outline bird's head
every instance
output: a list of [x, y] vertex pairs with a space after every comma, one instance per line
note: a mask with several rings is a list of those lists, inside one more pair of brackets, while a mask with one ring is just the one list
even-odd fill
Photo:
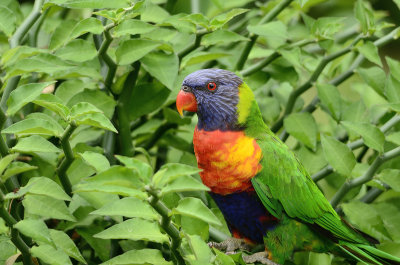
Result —
[[188, 75], [184, 80], [180, 91], [177, 97], [176, 104], [178, 112], [182, 115], [183, 110], [191, 112], [197, 112], [199, 118], [198, 129], [203, 129], [208, 131], [217, 130], [234, 130], [240, 128], [243, 114], [248, 114], [251, 102], [254, 98], [251, 91], [236, 74], [226, 70], [218, 69], [206, 69], [199, 70]]

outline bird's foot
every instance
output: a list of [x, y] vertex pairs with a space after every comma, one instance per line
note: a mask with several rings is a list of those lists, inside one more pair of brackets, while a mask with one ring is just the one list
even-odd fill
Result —
[[221, 251], [225, 251], [226, 254], [235, 254], [235, 250], [240, 250], [249, 251], [251, 250], [253, 246], [247, 243], [244, 239], [233, 238], [229, 238], [220, 243], [216, 242], [210, 242], [208, 243], [209, 247], [213, 247]]
[[264, 251], [262, 252], [258, 252], [251, 255], [242, 255], [243, 261], [246, 263], [253, 263], [258, 262], [262, 264], [269, 265], [280, 265], [268, 259], [268, 252]]

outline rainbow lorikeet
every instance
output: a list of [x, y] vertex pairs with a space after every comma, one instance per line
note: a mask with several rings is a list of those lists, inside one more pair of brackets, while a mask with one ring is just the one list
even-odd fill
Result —
[[220, 209], [234, 237], [245, 238], [255, 243], [264, 243], [270, 260], [282, 264], [291, 257], [294, 251], [305, 250], [317, 252], [328, 252], [341, 253], [348, 258], [375, 264], [400, 264], [400, 259], [377, 249], [365, 237], [342, 220], [329, 203], [295, 155], [265, 124], [251, 89], [234, 73], [219, 69], [206, 69], [197, 71], [187, 76], [184, 80], [176, 101], [177, 108], [181, 115], [183, 110], [198, 113], [198, 123], [194, 132], [193, 142], [201, 178], [204, 184], [210, 188], [210, 194]]

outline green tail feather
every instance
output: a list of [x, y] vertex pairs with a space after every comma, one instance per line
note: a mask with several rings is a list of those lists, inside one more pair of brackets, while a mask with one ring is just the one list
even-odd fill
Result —
[[400, 258], [396, 257], [378, 249], [372, 246], [359, 244], [354, 244], [346, 242], [339, 242], [338, 246], [345, 252], [357, 260], [366, 264], [370, 263], [378, 265], [396, 264], [400, 265]]

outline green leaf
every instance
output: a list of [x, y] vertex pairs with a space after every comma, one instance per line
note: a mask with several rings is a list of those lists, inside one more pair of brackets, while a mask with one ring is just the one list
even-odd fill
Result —
[[382, 67], [383, 67], [381, 60], [378, 53], [378, 49], [377, 46], [370, 41], [366, 41], [362, 46], [359, 46], [357, 47], [358, 51], [370, 61]]
[[51, 37], [49, 47], [50, 50], [54, 50], [60, 47], [68, 40], [71, 33], [78, 21], [70, 19], [65, 19], [67, 20], [63, 20], [60, 24], [55, 30], [52, 36]]
[[361, 29], [364, 35], [370, 35], [373, 33], [375, 25], [374, 17], [373, 13], [366, 5], [363, 0], [357, 0], [357, 1], [355, 5], [355, 16], [360, 23], [361, 27]]
[[69, 114], [69, 108], [64, 105], [61, 99], [56, 96], [52, 94], [41, 94], [32, 102], [47, 109], [48, 109], [54, 112], [60, 116], [65, 120]]
[[57, 248], [62, 250], [69, 256], [82, 263], [87, 264], [87, 263], [73, 241], [72, 240], [67, 234], [62, 231], [59, 231], [54, 229], [50, 229], [50, 235], [52, 240], [56, 246]]
[[[86, 102], [91, 104], [98, 108], [99, 109], [109, 118], [111, 118], [113, 114], [116, 103], [114, 99], [110, 96], [103, 92], [99, 90], [94, 90], [86, 89], [83, 91], [78, 93], [71, 97], [69, 101], [68, 102], [67, 106], [71, 107], [78, 103], [82, 102]], [[79, 110], [74, 110], [74, 112], [72, 112], [72, 108], [71, 111], [71, 115], [75, 115], [73, 113], [77, 113], [78, 111]], [[78, 108], [83, 107], [87, 107], [85, 106], [81, 106]]]
[[186, 235], [184, 236], [188, 239], [189, 245], [195, 257], [195, 258], [197, 262], [198, 260], [199, 264], [209, 264], [211, 261], [213, 257], [211, 250], [211, 249], [201, 237], [197, 235]]
[[265, 24], [259, 25], [249, 25], [247, 28], [249, 32], [257, 35], [266, 37], [268, 41], [273, 47], [277, 47], [283, 45], [288, 37], [287, 28], [285, 24], [280, 21], [274, 21]]
[[171, 91], [159, 83], [151, 82], [153, 83], [146, 83], [135, 85], [132, 90], [130, 97], [123, 100], [130, 104], [125, 104], [129, 115], [130, 120], [135, 120], [143, 115], [148, 114], [160, 108], [167, 99]]
[[163, 165], [157, 173], [153, 176], [152, 180], [153, 184], [157, 187], [164, 187], [165, 185], [178, 178], [185, 175], [192, 175], [197, 173], [201, 171], [199, 168], [193, 167], [188, 165], [175, 163], [170, 163]]
[[323, 84], [319, 84], [317, 85], [318, 95], [323, 105], [329, 112], [333, 117], [336, 121], [340, 120], [342, 109], [342, 100], [340, 94], [338, 90], [335, 86], [325, 83]]
[[115, 194], [123, 196], [128, 196], [137, 198], [141, 199], [145, 199], [147, 198], [147, 194], [135, 188], [132, 188], [124, 187], [120, 185], [115, 185], [109, 184], [105, 185], [102, 183], [80, 183], [82, 184], [78, 184], [73, 187], [73, 191], [76, 193], [81, 192], [79, 193], [86, 192], [98, 192], [111, 194]]
[[73, 119], [76, 123], [78, 125], [88, 125], [108, 130], [117, 133], [116, 129], [110, 121], [104, 114], [100, 113], [89, 113], [91, 114], [87, 114], [81, 115]]
[[63, 47], [58, 49], [55, 54], [55, 55], [64, 60], [69, 60], [75, 62], [83, 62], [88, 61], [92, 59], [97, 55], [97, 51], [92, 41], [88, 41], [81, 39], [76, 39], [74, 40], [73, 40]]
[[71, 107], [70, 114], [70, 118], [74, 119], [83, 115], [94, 113], [103, 113], [102, 111], [92, 104], [88, 102], [79, 102]]
[[187, 20], [182, 20], [181, 18], [185, 17], [185, 14], [180, 13], [180, 14], [173, 15], [163, 21], [163, 23], [159, 25], [162, 26], [171, 26], [175, 28], [180, 32], [184, 33], [185, 34], [191, 34], [196, 32], [196, 25], [191, 22]]
[[95, 34], [99, 34], [103, 32], [103, 26], [100, 20], [97, 19], [93, 17], [89, 17], [80, 21], [75, 25], [70, 34], [69, 39], [74, 39], [84, 34], [89, 32]]
[[201, 45], [207, 46], [231, 43], [241, 41], [249, 41], [249, 39], [243, 36], [231, 31], [223, 29], [219, 29], [211, 33], [209, 33], [203, 36], [201, 40]]
[[32, 238], [34, 240], [39, 243], [45, 243], [52, 244], [52, 240], [51, 239], [49, 230], [44, 221], [36, 219], [25, 219], [18, 222], [18, 223], [14, 225], [14, 228], [18, 229], [21, 233], [28, 237]]
[[202, 63], [213, 60], [223, 57], [230, 56], [230, 54], [226, 53], [220, 53], [206, 52], [201, 51], [193, 53], [192, 53], [187, 56], [185, 56], [181, 62], [181, 64], [180, 68], [182, 69], [188, 66], [196, 64]]
[[208, 29], [209, 24], [209, 20], [207, 17], [200, 13], [196, 13], [194, 14], [190, 14], [179, 19], [184, 20], [186, 20], [194, 24], [202, 27]]
[[29, 165], [29, 164], [17, 161], [14, 162], [12, 162], [1, 177], [2, 181], [4, 181], [8, 179], [10, 177], [18, 174], [36, 169], [38, 168], [35, 166]]
[[386, 140], [396, 144], [399, 145], [400, 145], [400, 131], [398, 132], [394, 132], [390, 134], [387, 137], [386, 135]]
[[384, 96], [384, 92], [386, 79], [386, 74], [382, 68], [375, 66], [368, 68], [359, 68], [357, 71], [360, 75], [363, 80], [379, 94], [379, 95]]
[[28, 153], [37, 152], [60, 152], [60, 149], [59, 149], [50, 142], [43, 138], [43, 137], [36, 135], [21, 138], [18, 142], [12, 149], [14, 152]]
[[385, 137], [382, 131], [381, 131], [376, 127], [373, 125], [369, 123], [365, 123], [349, 122], [343, 121], [342, 124], [347, 128], [357, 133], [357, 134], [361, 135], [364, 141], [367, 146], [376, 150], [381, 153], [384, 151], [384, 147]]
[[219, 15], [210, 20], [210, 28], [214, 30], [220, 28], [233, 18], [248, 11], [249, 11], [249, 9], [235, 8], [225, 13]]
[[10, 66], [19, 60], [41, 53], [46, 53], [47, 51], [48, 50], [25, 46], [17, 46], [16, 48], [10, 49], [3, 53], [1, 60], [1, 64], [5, 67], [9, 67]]
[[387, 79], [387, 81], [385, 87], [386, 98], [387, 98], [389, 102], [394, 103], [399, 103], [400, 101], [400, 81], [393, 77], [392, 73]]
[[[68, 76], [68, 71], [73, 72], [76, 67], [72, 64], [64, 61], [56, 56], [51, 54], [42, 53], [32, 57], [23, 59], [18, 61], [8, 69], [7, 78], [12, 76], [35, 72], [44, 73], [51, 75], [56, 75], [57, 73], [61, 76]], [[84, 76], [85, 76], [85, 73], [80, 73]]]
[[52, 245], [42, 244], [43, 245], [31, 247], [31, 251], [32, 255], [40, 259], [44, 262], [48, 264], [57, 265], [72, 265], [72, 264], [67, 254], [63, 251], [58, 249], [58, 250], [51, 246]]
[[15, 29], [16, 23], [16, 16], [12, 13], [14, 12], [5, 6], [0, 6], [0, 30], [4, 32], [10, 38]]
[[108, 239], [120, 239], [141, 240], [150, 241], [160, 243], [168, 242], [168, 237], [160, 232], [160, 228], [156, 222], [150, 222], [150, 221], [138, 218], [132, 218], [134, 219], [129, 219], [121, 223], [115, 225], [93, 236], [97, 238]]
[[26, 211], [31, 214], [42, 216], [46, 218], [52, 218], [70, 221], [76, 221], [74, 216], [70, 212], [64, 201], [55, 199], [48, 196], [41, 195], [27, 194], [22, 202], [24, 206]]
[[380, 241], [383, 240], [391, 240], [385, 229], [382, 220], [373, 206], [359, 201], [351, 201], [353, 202], [342, 204], [343, 211], [346, 215], [351, 223], [357, 228]]
[[33, 101], [34, 100], [42, 93], [43, 89], [50, 85], [54, 83], [55, 82], [44, 82], [42, 83], [34, 83], [23, 85], [18, 87], [13, 91], [12, 91], [8, 100], [7, 101], [8, 110], [7, 111], [7, 115], [13, 115], [20, 109], [28, 103]]
[[340, 31], [343, 26], [343, 25], [342, 21], [346, 18], [340, 17], [321, 17], [316, 20], [312, 25], [311, 29], [311, 33], [315, 35], [320, 39], [333, 39], [335, 34]]
[[101, 154], [95, 152], [87, 151], [81, 154], [80, 154], [83, 159], [87, 164], [91, 166], [98, 172], [104, 171], [110, 168], [110, 164], [106, 157]]
[[400, 80], [400, 61], [396, 60], [393, 59], [389, 57], [385, 57], [387, 63], [389, 67], [391, 75], [397, 79], [398, 80]]
[[321, 137], [321, 141], [324, 153], [325, 158], [336, 171], [341, 174], [345, 176], [350, 176], [353, 169], [356, 164], [356, 160], [353, 153], [347, 145], [337, 140], [331, 136], [326, 136], [322, 134]]
[[200, 199], [191, 197], [187, 197], [180, 200], [177, 207], [172, 210], [173, 215], [174, 214], [178, 214], [188, 216], [199, 219], [213, 225], [220, 226], [222, 225], [220, 221], [219, 220], [210, 209], [206, 206], [204, 204]]
[[122, 216], [131, 218], [136, 217], [149, 220], [158, 220], [159, 216], [153, 209], [150, 205], [142, 200], [135, 198], [131, 197], [127, 197], [110, 203], [105, 205], [102, 208], [90, 213], [95, 215], [112, 216]]
[[49, 2], [65, 7], [70, 8], [85, 8], [96, 9], [111, 8], [116, 9], [114, 8], [119, 8], [128, 7], [130, 2], [127, 0], [114, 0], [111, 2], [107, 0], [50, 0]]
[[2, 175], [5, 170], [13, 160], [17, 158], [19, 154], [17, 153], [13, 154], [11, 154], [4, 156], [6, 157], [1, 158], [0, 163], [0, 175]]
[[27, 194], [45, 195], [58, 200], [62, 200], [71, 201], [71, 199], [57, 183], [50, 179], [45, 177], [32, 177], [26, 186], [22, 187], [16, 192], [9, 193], [4, 197], [7, 199], [19, 198]]
[[90, 178], [86, 179], [86, 183], [98, 183], [104, 185], [118, 185], [123, 187], [134, 188], [141, 188], [143, 185], [139, 179], [137, 172], [127, 168], [120, 166], [113, 166], [107, 170], [100, 173]]
[[162, 52], [153, 52], [148, 54], [141, 59], [142, 64], [145, 70], [149, 72], [152, 76], [156, 78], [163, 84], [171, 90], [173, 90], [176, 78], [177, 78], [179, 66], [179, 60], [177, 55], [173, 53], [169, 54], [166, 54]]
[[168, 12], [164, 9], [158, 5], [150, 1], [146, 1], [144, 12], [141, 13], [141, 20], [147, 22], [161, 23], [162, 22], [170, 16]]
[[117, 64], [122, 65], [130, 64], [140, 59], [153, 50], [159, 46], [160, 46], [160, 43], [154, 41], [141, 39], [133, 39], [127, 40], [122, 42], [118, 47], [116, 51]]
[[118, 38], [124, 35], [131, 35], [148, 33], [154, 30], [156, 27], [150, 24], [140, 20], [132, 19], [128, 19], [130, 20], [125, 20], [115, 27], [113, 32], [113, 36]]
[[163, 195], [172, 192], [194, 191], [209, 191], [210, 189], [206, 186], [197, 180], [190, 176], [185, 175], [178, 178], [171, 182], [163, 188], [161, 190], [161, 194]]
[[379, 179], [390, 186], [394, 191], [399, 192], [400, 192], [400, 170], [396, 169], [384, 169], [379, 175]]
[[117, 265], [146, 264], [167, 265], [171, 265], [174, 263], [169, 262], [164, 259], [160, 250], [156, 249], [142, 249], [138, 250], [134, 249], [126, 252], [107, 261], [100, 265]]
[[143, 179], [150, 179], [150, 178], [152, 175], [153, 171], [152, 167], [148, 164], [138, 159], [134, 158], [117, 155], [115, 157], [123, 164], [128, 168], [134, 169], [138, 172], [140, 177]]
[[52, 122], [42, 119], [25, 119], [13, 124], [2, 131], [2, 133], [10, 134], [14, 134], [18, 136], [22, 136], [38, 134], [41, 135], [55, 136], [60, 137], [63, 133], [63, 128], [56, 121]]
[[287, 131], [289, 133], [301, 142], [307, 146], [312, 149], [316, 149], [317, 137], [318, 129], [315, 121], [313, 117], [310, 113], [294, 113], [285, 118], [284, 123], [285, 128]]

